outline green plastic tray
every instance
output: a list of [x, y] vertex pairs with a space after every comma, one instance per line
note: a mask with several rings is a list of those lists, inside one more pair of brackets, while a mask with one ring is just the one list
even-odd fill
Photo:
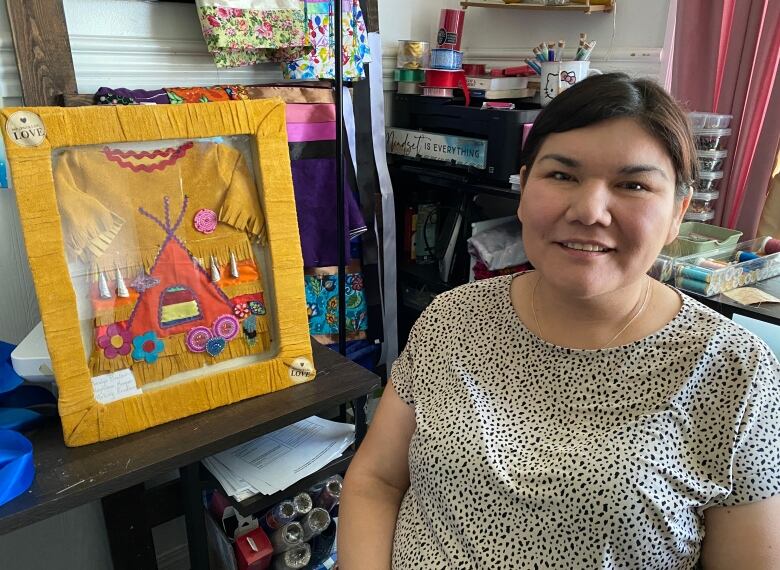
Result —
[[730, 246], [736, 246], [742, 236], [741, 231], [724, 228], [700, 222], [683, 222], [680, 227], [679, 235], [674, 241], [663, 249], [663, 254], [672, 257], [678, 257], [692, 255]]

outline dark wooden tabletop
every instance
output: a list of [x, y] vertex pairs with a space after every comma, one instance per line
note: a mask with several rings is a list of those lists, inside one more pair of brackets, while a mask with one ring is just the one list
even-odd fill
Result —
[[[780, 303], [766, 303], [759, 305], [744, 305], [723, 294], [716, 295], [712, 297], [706, 297], [686, 291], [691, 296], [718, 311], [730, 317], [735, 313], [740, 314], [773, 324], [780, 326]], [[753, 284], [749, 286], [765, 291], [777, 298], [780, 298], [780, 276]]]
[[27, 492], [0, 507], [0, 535], [145, 481], [157, 475], [195, 462], [205, 457], [252, 439], [371, 392], [381, 386], [378, 376], [313, 341], [315, 365], [318, 371], [315, 380], [273, 393], [240, 402], [113, 440], [71, 449], [64, 445], [60, 423], [55, 421], [27, 434], [33, 444], [36, 475], [33, 485]]

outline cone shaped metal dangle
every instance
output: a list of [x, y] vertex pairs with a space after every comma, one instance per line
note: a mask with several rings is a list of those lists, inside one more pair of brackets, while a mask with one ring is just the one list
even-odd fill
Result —
[[116, 283], [116, 293], [117, 297], [124, 298], [129, 298], [130, 294], [127, 288], [120, 270], [117, 266], [115, 273]]
[[108, 282], [104, 272], [100, 271], [98, 275], [98, 283], [99, 297], [102, 299], [109, 299], [113, 297], [113, 296], [109, 288]]
[[211, 274], [211, 280], [215, 283], [221, 281], [221, 276], [217, 262], [216, 258], [213, 256], [211, 256], [211, 264], [210, 268]]
[[239, 272], [235, 255], [231, 250], [230, 255], [230, 276], [236, 280], [239, 276]]

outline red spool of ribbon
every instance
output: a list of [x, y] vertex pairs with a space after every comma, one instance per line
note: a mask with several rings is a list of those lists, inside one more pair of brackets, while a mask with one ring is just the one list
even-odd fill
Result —
[[440, 70], [426, 70], [425, 75], [425, 87], [448, 88], [460, 88], [464, 93], [466, 107], [470, 105], [470, 93], [467, 84], [465, 71], [461, 70], [452, 71]]
[[477, 76], [481, 76], [486, 74], [486, 68], [485, 64], [463, 64], [462, 67], [467, 76], [471, 76], [472, 77]]
[[439, 48], [460, 50], [465, 14], [465, 10], [449, 9], [442, 9], [440, 17], [439, 30], [437, 36], [437, 44]]

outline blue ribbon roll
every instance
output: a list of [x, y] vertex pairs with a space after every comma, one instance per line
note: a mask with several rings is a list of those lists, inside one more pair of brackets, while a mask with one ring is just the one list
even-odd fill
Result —
[[8, 430], [0, 430], [0, 506], [26, 491], [32, 483], [34, 476], [33, 450], [32, 445], [28, 439], [14, 431]]
[[463, 52], [456, 50], [438, 48], [431, 50], [431, 66], [433, 69], [452, 70], [459, 70], [462, 68]]
[[56, 416], [56, 398], [47, 390], [39, 386], [23, 385], [23, 380], [13, 369], [10, 356], [15, 346], [4, 342], [0, 342], [0, 506], [26, 491], [32, 483], [35, 473], [33, 458], [33, 448], [31, 442], [25, 437], [13, 430], [28, 429], [37, 425], [48, 417]]

